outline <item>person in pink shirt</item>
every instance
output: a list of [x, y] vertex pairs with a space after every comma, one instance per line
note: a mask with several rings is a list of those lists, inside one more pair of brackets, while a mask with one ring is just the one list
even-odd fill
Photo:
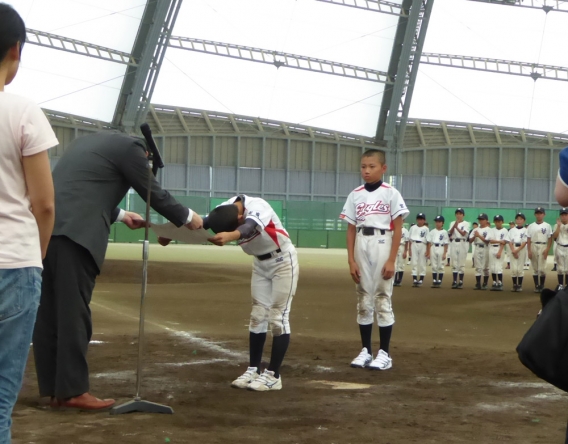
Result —
[[26, 36], [24, 22], [15, 10], [6, 4], [0, 2], [0, 246], [0, 444], [10, 443], [11, 414], [21, 386], [41, 293], [42, 259], [45, 255], [54, 223], [54, 190], [47, 150], [59, 143], [41, 108], [28, 99], [5, 92], [4, 87], [12, 82], [17, 73]]

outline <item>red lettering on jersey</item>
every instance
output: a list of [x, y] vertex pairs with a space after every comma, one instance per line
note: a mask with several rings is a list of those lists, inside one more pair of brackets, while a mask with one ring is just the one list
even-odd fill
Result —
[[356, 219], [361, 220], [367, 216], [373, 214], [390, 214], [390, 205], [386, 204], [381, 201], [379, 201], [372, 204], [361, 203], [356, 206]]

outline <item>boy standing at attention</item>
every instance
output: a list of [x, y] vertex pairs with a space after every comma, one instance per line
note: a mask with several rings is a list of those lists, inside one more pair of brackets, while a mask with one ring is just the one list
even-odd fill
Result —
[[468, 239], [468, 235], [470, 230], [469, 223], [464, 220], [465, 213], [463, 208], [457, 208], [455, 211], [456, 220], [452, 223], [448, 233], [452, 241], [450, 245], [450, 254], [453, 277], [452, 289], [462, 289], [465, 270], [465, 263], [469, 248]]
[[426, 250], [427, 236], [429, 231], [425, 221], [426, 217], [424, 213], [418, 213], [416, 219], [416, 224], [409, 228], [409, 238], [412, 260], [412, 265], [413, 287], [418, 287], [422, 285], [426, 274]]
[[0, 443], [10, 443], [11, 414], [21, 386], [40, 299], [42, 276], [42, 263], [54, 225], [54, 192], [50, 166], [47, 150], [58, 143], [52, 128], [39, 106], [25, 98], [4, 92], [4, 87], [12, 82], [17, 73], [26, 36], [25, 24], [15, 10], [4, 3], [0, 3]]
[[[474, 290], [487, 290], [487, 286], [489, 277], [489, 254], [488, 250], [489, 246], [489, 235], [491, 228], [488, 221], [488, 217], [486, 213], [480, 213], [477, 219], [479, 222], [479, 226], [473, 229], [469, 234], [469, 242], [473, 244], [474, 255], [474, 262], [476, 270], [475, 276], [476, 282]], [[483, 285], [481, 279], [483, 276]]]
[[544, 288], [546, 276], [546, 269], [548, 253], [550, 249], [552, 241], [552, 230], [550, 225], [544, 221], [545, 211], [542, 207], [535, 208], [535, 222], [531, 223], [527, 229], [527, 247], [528, 255], [533, 271], [533, 278], [535, 286], [534, 293], [540, 293]]
[[503, 291], [503, 285], [502, 281], [503, 277], [503, 272], [504, 252], [505, 246], [509, 241], [508, 231], [503, 226], [504, 219], [502, 215], [495, 215], [493, 219], [495, 226], [490, 232], [488, 239], [490, 247], [489, 254], [489, 262], [493, 280], [492, 291]]
[[[389, 354], [389, 348], [393, 325], [395, 321], [391, 301], [395, 263], [402, 235], [403, 220], [409, 213], [403, 198], [397, 190], [382, 181], [383, 176], [387, 169], [385, 153], [379, 150], [372, 149], [366, 151], [361, 157], [361, 174], [365, 184], [350, 193], [340, 217], [348, 223], [347, 240], [348, 261], [351, 276], [356, 285], [356, 291], [358, 299], [357, 310], [357, 318], [363, 347], [360, 354], [351, 362], [351, 366], [357, 368], [369, 367], [376, 370], [386, 370], [392, 368], [392, 360]], [[380, 348], [375, 359], [372, 358], [371, 338], [375, 312], [379, 329]]]
[[526, 216], [522, 213], [518, 213], [515, 218], [515, 227], [509, 230], [509, 238], [511, 254], [511, 274], [513, 282], [513, 292], [522, 292], [522, 287], [524, 275], [524, 264], [526, 263], [527, 251], [526, 247], [527, 241], [527, 229], [525, 228]]
[[444, 269], [444, 265], [447, 253], [449, 241], [448, 233], [443, 227], [445, 220], [443, 216], [439, 215], [434, 219], [435, 223], [435, 228], [431, 230], [427, 237], [427, 246], [426, 257], [431, 260], [433, 283], [432, 288], [440, 288], [442, 284]]

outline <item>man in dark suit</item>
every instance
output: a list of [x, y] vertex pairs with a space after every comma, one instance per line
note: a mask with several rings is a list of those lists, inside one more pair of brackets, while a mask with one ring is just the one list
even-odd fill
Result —
[[[42, 294], [33, 337], [35, 363], [41, 397], [51, 397], [51, 407], [61, 406], [90, 410], [106, 409], [115, 403], [112, 399], [101, 400], [89, 394], [89, 375], [86, 355], [92, 332], [91, 312], [89, 306], [96, 277], [100, 272], [106, 251], [111, 223], [121, 221], [132, 229], [143, 227], [145, 223], [140, 215], [116, 208], [131, 187], [146, 201], [149, 169], [145, 141], [116, 132], [102, 132], [75, 139], [58, 162], [53, 172], [56, 214], [55, 225], [44, 263]], [[202, 227], [201, 217], [175, 200], [152, 176], [151, 207], [177, 226], [186, 225], [190, 230]]]

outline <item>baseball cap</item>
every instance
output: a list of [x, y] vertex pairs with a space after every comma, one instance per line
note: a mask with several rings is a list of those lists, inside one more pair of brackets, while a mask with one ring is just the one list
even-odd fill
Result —
[[476, 218], [479, 220], [488, 220], [488, 217], [486, 213], [482, 213]]
[[522, 213], [517, 213], [515, 217], [515, 219], [519, 217], [520, 217], [524, 220], [526, 220], [526, 218], [524, 214]]
[[504, 219], [502, 215], [495, 215], [493, 219], [493, 221], [504, 221]]
[[234, 205], [222, 205], [212, 210], [207, 217], [203, 228], [210, 229], [215, 233], [226, 232], [231, 232], [236, 230], [238, 226], [238, 208]]
[[560, 215], [563, 214], [568, 214], [568, 208], [562, 208], [559, 213]]
[[416, 217], [418, 219], [426, 219], [426, 217], [424, 213], [418, 213]]
[[546, 213], [544, 208], [542, 207], [537, 207], [534, 212], [536, 213], [534, 214], [539, 213]]
[[464, 209], [462, 208], [458, 208], [455, 210], [455, 214], [457, 213], [461, 213], [465, 215]]
[[441, 222], [445, 222], [445, 220], [443, 216], [439, 215], [435, 217], [434, 221], [436, 222], [440, 221]]

